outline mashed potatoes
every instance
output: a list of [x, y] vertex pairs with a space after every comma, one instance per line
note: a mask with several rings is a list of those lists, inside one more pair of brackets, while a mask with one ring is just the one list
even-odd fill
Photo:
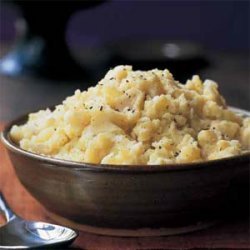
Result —
[[223, 98], [219, 93], [217, 84], [210, 80], [202, 82], [199, 76], [194, 76], [183, 85], [176, 81], [168, 70], [133, 71], [131, 66], [118, 66], [108, 72], [104, 78], [96, 86], [84, 91], [76, 90], [74, 95], [67, 98], [52, 111], [48, 109], [30, 114], [26, 124], [19, 126], [13, 126], [10, 133], [12, 139], [24, 149], [32, 152], [57, 158], [82, 162], [108, 164], [168, 164], [209, 160], [238, 155], [250, 148], [250, 118], [243, 118], [228, 109]]

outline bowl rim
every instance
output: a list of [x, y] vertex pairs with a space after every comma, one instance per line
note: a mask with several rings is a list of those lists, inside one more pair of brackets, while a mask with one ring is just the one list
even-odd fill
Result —
[[[239, 155], [228, 157], [212, 160], [187, 163], [177, 163], [162, 165], [159, 164], [155, 165], [128, 165], [123, 164], [119, 165], [111, 164], [97, 164], [80, 162], [61, 159], [39, 154], [28, 151], [21, 148], [14, 142], [10, 139], [9, 132], [13, 125], [20, 124], [27, 120], [29, 114], [24, 114], [26, 115], [22, 115], [8, 123], [0, 133], [0, 139], [6, 148], [11, 151], [35, 160], [42, 161], [50, 164], [51, 165], [56, 165], [59, 167], [69, 168], [73, 170], [83, 171], [87, 170], [94, 171], [117, 172], [140, 173], [153, 173], [166, 172], [181, 171], [197, 169], [197, 170], [205, 168], [217, 167], [228, 164], [235, 165], [232, 163], [239, 163], [241, 162], [250, 164], [250, 151], [245, 152]], [[228, 107], [233, 111], [241, 114], [244, 116], [250, 116], [250, 112], [245, 110], [233, 107]]]

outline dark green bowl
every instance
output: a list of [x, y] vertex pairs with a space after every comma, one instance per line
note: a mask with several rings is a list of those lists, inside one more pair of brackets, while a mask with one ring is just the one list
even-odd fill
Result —
[[228, 205], [227, 197], [230, 184], [234, 179], [244, 177], [249, 179], [250, 159], [250, 152], [239, 156], [204, 162], [185, 164], [177, 164], [162, 166], [153, 166], [99, 165], [66, 161], [36, 154], [24, 150], [10, 140], [9, 131], [13, 124], [23, 124], [28, 116], [24, 116], [10, 123], [1, 134], [2, 141], [6, 147], [18, 177], [27, 190], [50, 212], [53, 217], [61, 223], [91, 232], [102, 234], [129, 236], [142, 236], [167, 235], [188, 232], [206, 227], [221, 219]]

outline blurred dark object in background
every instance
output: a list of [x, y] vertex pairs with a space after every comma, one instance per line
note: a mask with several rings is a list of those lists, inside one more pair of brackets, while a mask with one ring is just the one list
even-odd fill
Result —
[[110, 45], [110, 50], [113, 50], [114, 56], [112, 63], [112, 67], [119, 64], [124, 64], [133, 65], [133, 69], [148, 70], [154, 68], [158, 68], [163, 69], [168, 68], [178, 81], [184, 82], [188, 78], [195, 72], [197, 73], [201, 70], [206, 68], [209, 64], [208, 60], [205, 56], [204, 52], [200, 44], [182, 41], [161, 40], [157, 39], [138, 39], [136, 40], [122, 40], [118, 42], [114, 43]]
[[68, 79], [73, 80], [80, 79], [88, 77], [87, 72], [72, 58], [65, 38], [66, 26], [70, 16], [77, 10], [91, 8], [105, 1], [98, 0], [92, 1], [83, 0], [75, 1], [58, 1], [54, 0], [49, 2], [40, 0], [32, 0], [28, 1], [22, 0], [13, 0], [12, 2], [20, 7], [23, 18], [18, 20], [17, 28], [23, 33], [20, 40], [17, 44], [0, 62], [0, 72], [7, 75], [14, 76], [22, 74], [30, 74], [37, 77], [44, 77], [59, 80], [61, 79], [66, 80]]
[[[226, 64], [226, 59], [221, 58], [221, 53], [234, 57], [235, 53], [247, 56], [249, 52], [249, 11], [250, 1], [199, 1], [195, 0], [163, 1], [120, 1], [116, 0], [104, 1], [104, 5], [97, 1], [71, 0], [56, 1], [14, 0], [22, 9], [25, 22], [19, 20], [18, 30], [25, 34], [25, 39], [18, 39], [18, 46], [3, 60], [5, 72], [9, 70], [24, 73], [19, 75], [27, 76], [32, 72], [37, 77], [47, 77], [44, 81], [53, 79], [61, 84], [63, 80], [71, 83], [75, 80], [84, 82], [83, 89], [95, 84], [97, 80], [101, 79], [107, 70], [117, 64], [133, 64], [135, 69], [162, 68], [169, 68], [178, 80], [182, 81], [194, 74], [200, 74], [202, 77], [207, 70], [217, 70], [220, 66]], [[19, 15], [13, 12], [14, 7], [5, 5], [0, 7], [0, 36], [1, 44], [0, 53], [9, 50], [15, 33], [13, 24]], [[25, 27], [28, 20], [29, 26], [25, 33]], [[14, 1], [4, 1], [9, 3]]]

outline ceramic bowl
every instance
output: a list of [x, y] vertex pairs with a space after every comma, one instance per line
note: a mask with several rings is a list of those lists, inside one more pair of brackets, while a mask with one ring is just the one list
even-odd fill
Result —
[[56, 159], [28, 152], [22, 149], [12, 141], [9, 136], [10, 127], [14, 124], [22, 124], [27, 119], [27, 115], [10, 123], [1, 134], [2, 141], [6, 147], [18, 177], [26, 189], [48, 210], [52, 217], [61, 223], [83, 230], [96, 233], [123, 236], [143, 236], [166, 235], [188, 232], [209, 226], [222, 217], [228, 205], [227, 201], [228, 191], [233, 180], [242, 176], [249, 177], [250, 159], [249, 152], [239, 156], [204, 162], [185, 164], [176, 164], [164, 166], [134, 166], [118, 165], [120, 166], [87, 164]]

